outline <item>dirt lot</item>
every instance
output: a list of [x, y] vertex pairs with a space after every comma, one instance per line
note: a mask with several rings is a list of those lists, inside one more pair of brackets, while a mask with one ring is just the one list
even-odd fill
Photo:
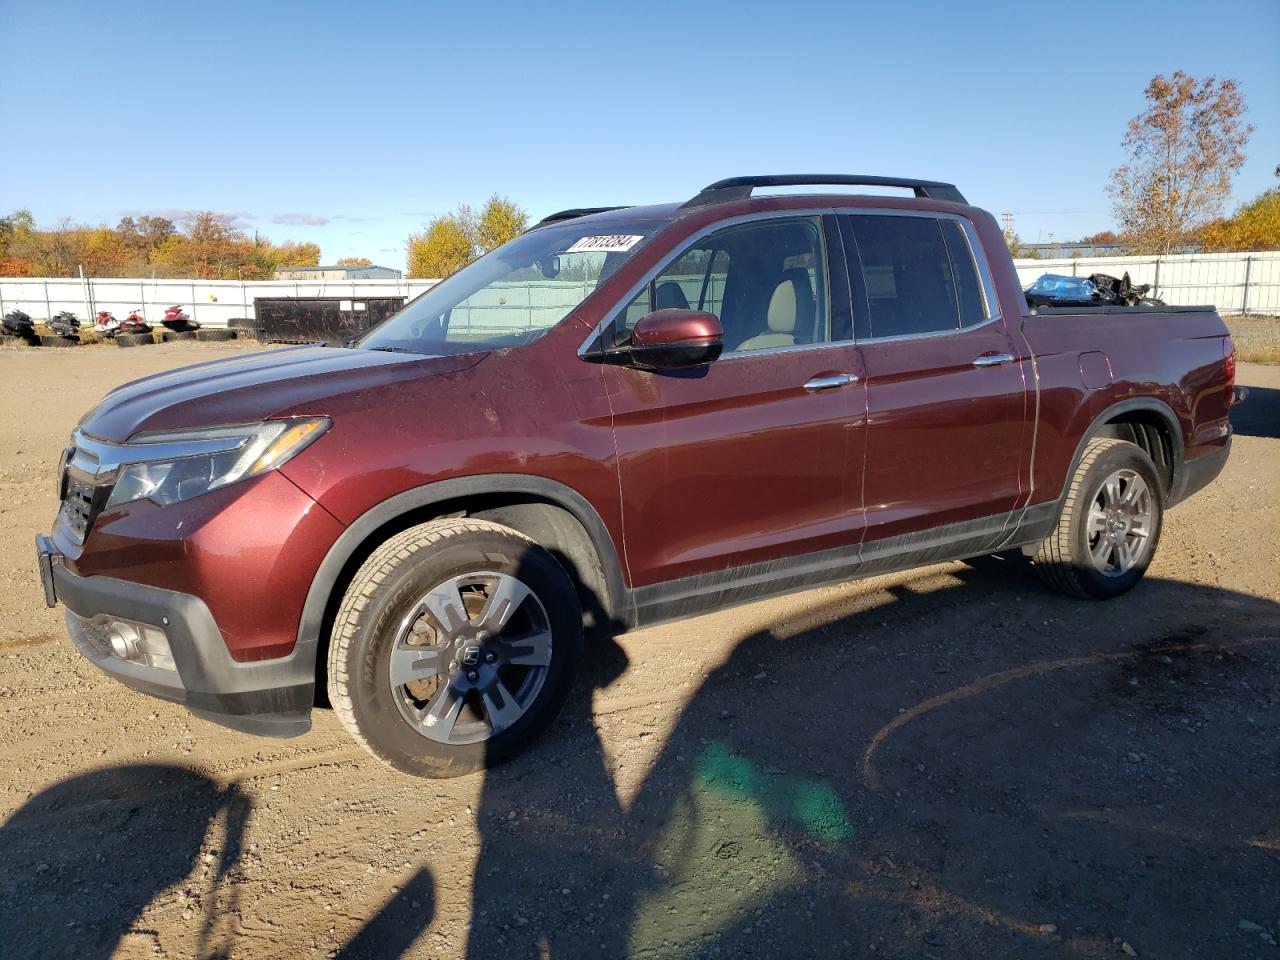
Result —
[[178, 344], [135, 350], [7, 351], [0, 362], [0, 632], [0, 952], [7, 957], [592, 957], [1280, 957], [1280, 468], [1280, 368], [1241, 365], [1240, 381], [1254, 388], [1224, 477], [1171, 515], [1147, 582], [1122, 600], [1092, 605], [1048, 594], [1025, 569], [951, 564], [803, 594], [627, 636], [594, 649], [572, 708], [533, 752], [484, 778], [421, 782], [387, 771], [351, 745], [330, 712], [318, 712], [313, 732], [296, 741], [262, 741], [192, 719], [181, 709], [127, 692], [73, 655], [56, 612], [43, 609], [30, 540], [53, 520], [55, 455], [77, 418], [110, 384], [243, 348]]

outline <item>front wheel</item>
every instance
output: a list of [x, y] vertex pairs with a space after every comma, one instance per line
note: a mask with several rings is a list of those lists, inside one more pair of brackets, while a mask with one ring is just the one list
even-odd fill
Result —
[[1099, 438], [1090, 440], [1072, 478], [1056, 529], [1043, 541], [1035, 558], [1036, 570], [1047, 584], [1069, 595], [1092, 599], [1108, 599], [1127, 592], [1142, 578], [1153, 557], [1161, 531], [1163, 508], [1163, 488], [1151, 458], [1136, 444], [1114, 439]]
[[495, 523], [470, 519], [437, 520], [410, 529], [386, 541], [360, 568], [345, 595], [332, 628], [329, 662], [329, 698], [341, 722], [364, 747], [388, 765], [412, 775], [441, 778], [474, 772], [510, 758], [551, 725], [567, 699], [582, 649], [582, 616], [575, 590], [566, 572], [548, 552], [518, 532]]

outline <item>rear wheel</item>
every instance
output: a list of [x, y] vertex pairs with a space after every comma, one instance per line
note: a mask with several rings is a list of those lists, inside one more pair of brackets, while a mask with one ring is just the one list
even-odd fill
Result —
[[349, 732], [376, 757], [399, 770], [419, 776], [450, 777], [477, 771], [514, 756], [550, 725], [566, 701], [582, 651], [582, 614], [569, 576], [549, 553], [518, 532], [497, 524], [471, 519], [436, 520], [403, 532], [379, 547], [358, 571], [344, 597], [334, 623], [329, 654], [329, 696], [336, 713]]
[[1090, 441], [1073, 476], [1056, 530], [1042, 542], [1034, 563], [1044, 582], [1067, 594], [1092, 599], [1108, 599], [1128, 591], [1142, 578], [1156, 550], [1162, 525], [1163, 488], [1151, 459], [1139, 446], [1122, 440], [1099, 438]]

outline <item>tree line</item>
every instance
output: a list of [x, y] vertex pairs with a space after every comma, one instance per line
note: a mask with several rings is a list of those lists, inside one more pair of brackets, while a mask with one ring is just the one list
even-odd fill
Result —
[[319, 265], [320, 249], [315, 243], [286, 242], [277, 245], [256, 233], [251, 237], [236, 226], [232, 216], [211, 212], [192, 213], [176, 221], [156, 216], [123, 217], [115, 227], [78, 225], [65, 221], [50, 229], [39, 229], [29, 211], [21, 210], [0, 218], [0, 277], [61, 277], [77, 275], [80, 267], [91, 277], [148, 277], [183, 279], [270, 279], [277, 268]]

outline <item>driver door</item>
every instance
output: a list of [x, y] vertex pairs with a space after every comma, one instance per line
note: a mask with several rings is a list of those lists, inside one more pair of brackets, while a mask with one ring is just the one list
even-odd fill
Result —
[[[803, 555], [832, 550], [820, 563], [851, 564], [862, 530], [860, 492], [866, 400], [857, 353], [853, 346], [843, 263], [838, 261], [834, 298], [827, 254], [827, 233], [839, 244], [833, 225], [816, 216], [766, 218], [722, 229], [694, 242], [645, 286], [604, 334], [615, 344], [627, 342], [631, 324], [654, 308], [689, 307], [717, 314], [725, 331], [724, 355], [710, 364], [689, 369], [657, 371], [610, 365], [602, 367], [612, 408], [623, 508], [625, 560], [633, 588], [684, 579], [682, 586], [649, 592], [669, 603], [707, 592], [749, 598], [753, 590], [805, 568]], [[748, 565], [771, 563], [768, 573]]]

